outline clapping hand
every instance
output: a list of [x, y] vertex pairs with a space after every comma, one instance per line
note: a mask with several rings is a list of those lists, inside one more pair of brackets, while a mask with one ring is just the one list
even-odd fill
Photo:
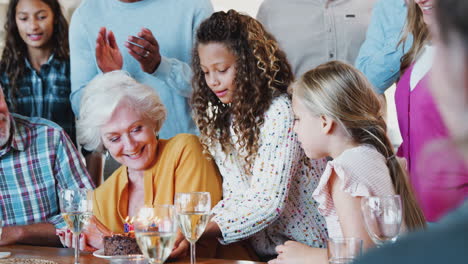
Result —
[[116, 42], [115, 36], [111, 30], [107, 31], [106, 27], [102, 27], [99, 31], [98, 36], [96, 40], [96, 49], [95, 51], [96, 55], [96, 59], [98, 66], [102, 72], [106, 73], [111, 71], [118, 70], [122, 69], [123, 65], [123, 58], [121, 53]]
[[145, 72], [150, 74], [155, 72], [160, 64], [161, 60], [161, 56], [159, 50], [159, 45], [157, 41], [150, 30], [144, 27], [136, 36], [132, 36], [128, 37], [128, 41], [124, 42], [130, 55], [136, 59], [140, 63], [141, 69]]

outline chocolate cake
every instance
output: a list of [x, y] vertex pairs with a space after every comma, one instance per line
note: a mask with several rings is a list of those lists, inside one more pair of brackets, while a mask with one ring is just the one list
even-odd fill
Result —
[[142, 254], [137, 243], [135, 238], [133, 234], [116, 234], [112, 236], [105, 236], [103, 240], [104, 244], [104, 255], [109, 256], [123, 255], [138, 254]]

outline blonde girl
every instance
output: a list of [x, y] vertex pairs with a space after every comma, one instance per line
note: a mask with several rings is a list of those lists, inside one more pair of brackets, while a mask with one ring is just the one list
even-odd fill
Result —
[[[334, 159], [328, 163], [313, 196], [319, 203], [319, 211], [325, 217], [330, 237], [357, 237], [363, 239], [365, 248], [374, 247], [373, 243], [366, 231], [361, 213], [360, 204], [362, 197], [398, 194], [402, 197], [404, 212], [404, 224], [409, 231], [425, 226], [425, 219], [415, 199], [410, 186], [407, 181], [405, 173], [395, 156], [392, 145], [386, 135], [386, 125], [381, 113], [379, 101], [365, 77], [352, 66], [335, 61], [321, 65], [306, 73], [291, 86], [293, 97], [293, 109], [296, 117], [294, 129], [308, 157], [315, 159], [329, 156]], [[309, 248], [297, 242], [288, 242], [277, 248], [279, 257], [269, 263], [327, 263], [326, 250]]]

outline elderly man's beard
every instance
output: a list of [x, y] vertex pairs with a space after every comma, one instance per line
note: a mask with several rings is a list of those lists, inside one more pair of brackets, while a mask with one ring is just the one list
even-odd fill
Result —
[[10, 137], [10, 130], [11, 124], [10, 119], [8, 114], [6, 114], [0, 113], [0, 148], [4, 146], [8, 141]]

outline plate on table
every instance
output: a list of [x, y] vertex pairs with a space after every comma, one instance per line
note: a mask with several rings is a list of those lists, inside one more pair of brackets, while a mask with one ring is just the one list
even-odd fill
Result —
[[136, 259], [134, 260], [140, 259], [144, 259], [144, 256], [139, 254], [123, 255], [109, 256], [104, 254], [104, 249], [99, 249], [101, 250], [94, 251], [93, 254], [96, 257], [106, 259]]

